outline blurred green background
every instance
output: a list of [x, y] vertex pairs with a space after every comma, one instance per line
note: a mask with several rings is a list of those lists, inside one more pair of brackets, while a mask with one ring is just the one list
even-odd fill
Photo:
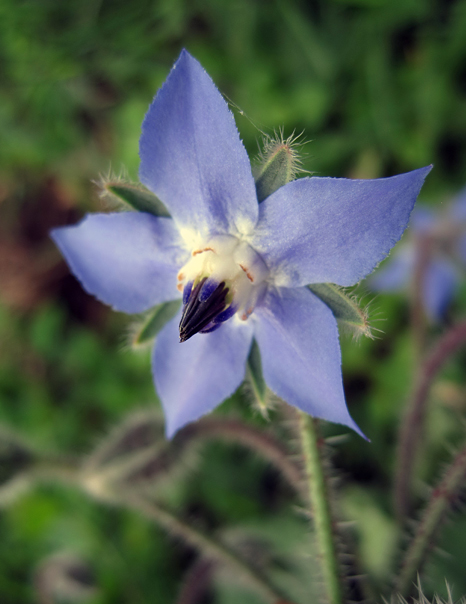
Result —
[[[77, 221], [86, 212], [103, 208], [93, 181], [110, 172], [137, 180], [140, 125], [151, 100], [184, 46], [198, 59], [233, 105], [237, 123], [251, 158], [257, 155], [260, 136], [282, 126], [285, 134], [304, 132], [303, 167], [318, 175], [372, 178], [391, 175], [433, 163], [435, 167], [421, 193], [421, 203], [440, 205], [466, 184], [466, 2], [450, 0], [300, 0], [0, 0], [0, 423], [42, 452], [85, 455], [131, 410], [158, 405], [151, 380], [149, 352], [133, 353], [124, 345], [129, 321], [86, 295], [71, 275], [47, 235], [52, 227]], [[176, 603], [182, 580], [194, 553], [133, 514], [95, 503], [75, 489], [49, 485], [30, 491], [0, 512], [0, 603], [23, 604], [40, 601], [37, 577], [41, 562], [63, 551], [72, 552], [90, 565], [98, 590], [92, 603]], [[390, 581], [395, 544], [391, 494], [396, 432], [411, 385], [412, 352], [407, 301], [402, 296], [377, 296], [373, 303], [374, 325], [384, 332], [379, 339], [356, 342], [342, 335], [345, 388], [351, 414], [372, 441], [370, 445], [354, 435], [336, 448], [333, 459], [342, 477], [338, 501], [342, 517], [358, 522], [352, 533], [359, 565], [374, 576], [375, 593]], [[296, 554], [305, 520], [292, 511], [293, 496], [271, 468], [235, 445], [209, 444], [169, 496], [181, 515], [209, 527], [248, 526], [272, 535], [278, 546]], [[464, 437], [464, 424], [457, 421], [464, 409], [464, 354], [446, 368], [434, 392], [428, 427], [429, 446], [422, 458], [419, 487], [438, 476], [440, 462], [449, 458], [450, 449]], [[425, 589], [445, 593], [444, 576], [452, 583], [456, 597], [466, 593], [466, 520], [457, 514], [442, 533], [440, 545], [447, 555], [432, 554]], [[231, 413], [259, 426], [269, 425], [238, 395], [215, 413]], [[8, 482], [25, 460], [1, 457], [0, 481]], [[258, 602], [229, 589], [217, 589], [215, 603]], [[462, 287], [449, 311], [448, 322], [461, 317], [466, 310], [466, 287]], [[340, 434], [339, 427], [326, 426], [327, 434]], [[366, 302], [376, 297], [360, 289]]]

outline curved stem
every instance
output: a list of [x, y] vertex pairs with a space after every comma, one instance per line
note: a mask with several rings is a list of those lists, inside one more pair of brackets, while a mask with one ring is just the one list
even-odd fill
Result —
[[122, 490], [117, 494], [101, 488], [97, 489], [93, 488], [87, 477], [80, 472], [79, 466], [73, 463], [62, 463], [48, 460], [43, 463], [38, 464], [30, 476], [33, 482], [56, 482], [81, 488], [87, 493], [105, 503], [123, 507], [138, 512], [148, 519], [154, 521], [169, 532], [179, 537], [200, 551], [207, 558], [227, 565], [241, 577], [267, 601], [273, 604], [292, 604], [285, 597], [282, 592], [272, 585], [260, 570], [253, 568], [236, 553], [227, 546], [186, 522], [167, 508], [140, 494], [135, 495]]
[[327, 601], [331, 604], [343, 604], [343, 593], [340, 566], [338, 558], [327, 487], [322, 462], [321, 447], [322, 445], [317, 432], [317, 421], [300, 410], [299, 417], [301, 443], [304, 456], [306, 474], [308, 485], [308, 492], [314, 524], [319, 557]]
[[406, 553], [398, 578], [396, 589], [404, 596], [408, 596], [414, 584], [415, 577], [423, 563], [428, 551], [433, 546], [433, 537], [459, 488], [460, 488], [466, 473], [466, 445], [457, 455], [447, 470], [443, 479], [433, 491], [429, 502], [424, 512], [414, 537]]
[[396, 466], [397, 470], [395, 489], [395, 504], [398, 516], [401, 520], [407, 515], [409, 507], [409, 495], [412, 472], [419, 443], [423, 430], [427, 398], [433, 381], [442, 366], [458, 348], [466, 342], [466, 321], [455, 326], [440, 339], [418, 372], [417, 382], [401, 426]]
[[[154, 521], [171, 533], [176, 535], [197, 549], [208, 558], [225, 564], [235, 571], [268, 602], [275, 604], [288, 602], [283, 594], [269, 582], [267, 578], [257, 569], [252, 568], [235, 552], [219, 541], [187, 523], [165, 507], [140, 495], [136, 495], [121, 491], [117, 494], [102, 491], [102, 501], [127, 508], [138, 512], [145, 517]], [[97, 496], [96, 490], [90, 491], [77, 467], [58, 463], [45, 463], [35, 473], [35, 479], [39, 481], [53, 481], [79, 486], [92, 495]]]
[[302, 496], [308, 495], [303, 490], [303, 476], [300, 468], [290, 457], [289, 451], [273, 435], [250, 426], [240, 420], [216, 417], [207, 417], [186, 426], [175, 435], [174, 442], [177, 447], [183, 446], [185, 442], [198, 438], [216, 438], [221, 437], [247, 447], [255, 452], [274, 466], [293, 489]]
[[233, 551], [219, 541], [215, 540], [205, 533], [187, 523], [163, 506], [145, 498], [126, 494], [115, 500], [115, 504], [122, 505], [141, 514], [147, 518], [156, 522], [168, 531], [180, 537], [200, 551], [209, 558], [226, 564], [232, 569], [260, 594], [265, 600], [274, 604], [285, 603], [285, 597], [280, 591], [270, 584], [267, 578], [258, 570], [252, 568]]

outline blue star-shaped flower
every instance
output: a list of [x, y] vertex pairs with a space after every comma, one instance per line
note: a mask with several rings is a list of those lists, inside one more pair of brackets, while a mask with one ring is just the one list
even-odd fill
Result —
[[254, 337], [260, 348], [264, 377], [271, 390], [291, 404], [316, 417], [344, 424], [361, 433], [347, 411], [342, 384], [340, 348], [336, 321], [330, 309], [306, 285], [329, 282], [344, 286], [352, 285], [371, 272], [402, 235], [417, 196], [430, 167], [385, 179], [366, 180], [308, 177], [285, 184], [259, 204], [250, 164], [229, 108], [202, 66], [184, 50], [145, 116], [140, 143], [140, 179], [166, 206], [172, 218], [134, 212], [89, 215], [78, 225], [54, 230], [52, 235], [71, 268], [86, 290], [117, 310], [137, 314], [160, 303], [183, 297], [183, 309], [159, 332], [153, 353], [153, 378], [167, 418], [167, 436], [213, 409], [238, 388], [245, 376], [245, 365]]

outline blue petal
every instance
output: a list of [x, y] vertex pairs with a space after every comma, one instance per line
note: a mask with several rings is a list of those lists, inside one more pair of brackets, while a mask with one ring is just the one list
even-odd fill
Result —
[[451, 218], [456, 221], [460, 220], [465, 222], [466, 218], [466, 186], [456, 195], [450, 207], [449, 213]]
[[412, 208], [424, 180], [431, 167], [421, 169], [389, 178], [372, 180], [357, 180], [330, 178], [305, 178], [294, 181], [279, 189], [261, 204], [259, 222], [250, 243], [263, 257], [274, 273], [276, 285], [291, 286], [330, 282], [345, 286], [354, 284], [373, 270], [399, 239], [407, 225]]
[[232, 319], [214, 331], [206, 334], [197, 334], [185, 342], [179, 343], [178, 325], [180, 320], [180, 314], [163, 328], [157, 339], [153, 356], [153, 372], [156, 389], [165, 412], [167, 437], [171, 438], [176, 431], [188, 423], [211, 411], [225, 399], [234, 393], [244, 379], [246, 362], [252, 339], [252, 327], [250, 322], [241, 323], [236, 319]]
[[270, 288], [263, 305], [255, 309], [255, 336], [259, 344], [265, 380], [271, 390], [287, 402], [316, 417], [348, 426], [364, 436], [350, 416], [345, 401], [342, 383], [341, 364], [341, 356], [336, 321], [330, 309], [306, 288]]
[[438, 321], [442, 319], [448, 304], [452, 299], [459, 277], [457, 270], [451, 261], [444, 259], [434, 259], [429, 265], [426, 271], [424, 283], [424, 295], [423, 297], [427, 316], [434, 321]]
[[205, 235], [216, 233], [247, 234], [257, 222], [258, 206], [254, 182], [248, 157], [240, 138], [232, 114], [223, 98], [202, 66], [187, 51], [183, 51], [149, 109], [143, 122], [140, 143], [140, 180], [162, 200], [179, 226], [195, 228]]
[[110, 214], [94, 214], [86, 216], [78, 225], [54, 229], [51, 234], [75, 276], [79, 279], [87, 292], [94, 295], [103, 302], [110, 305], [116, 310], [131, 313], [141, 312], [159, 303], [179, 298], [180, 294], [177, 290], [177, 273], [182, 265], [187, 260], [188, 254], [180, 245], [180, 237], [172, 220], [167, 218], [157, 218], [145, 213], [126, 212]]
[[414, 266], [414, 248], [406, 246], [404, 249], [397, 250], [394, 256], [391, 256], [381, 268], [376, 270], [373, 275], [369, 278], [368, 283], [369, 287], [376, 291], [395, 291], [403, 289], [408, 286], [410, 280], [413, 274]]
[[465, 263], [466, 263], [466, 235], [461, 235], [458, 240], [456, 246], [456, 250], [461, 260]]

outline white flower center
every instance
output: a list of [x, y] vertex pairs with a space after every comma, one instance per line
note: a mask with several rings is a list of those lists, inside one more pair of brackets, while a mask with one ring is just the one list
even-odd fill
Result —
[[[242, 320], [246, 320], [265, 293], [267, 279], [269, 272], [263, 260], [248, 244], [233, 236], [227, 235], [221, 235], [213, 238], [192, 250], [191, 258], [182, 268], [178, 275], [178, 289], [187, 295], [201, 280], [206, 279], [210, 282], [219, 284], [223, 282], [228, 290], [225, 303], [234, 310]], [[188, 299], [184, 299], [185, 304]]]

